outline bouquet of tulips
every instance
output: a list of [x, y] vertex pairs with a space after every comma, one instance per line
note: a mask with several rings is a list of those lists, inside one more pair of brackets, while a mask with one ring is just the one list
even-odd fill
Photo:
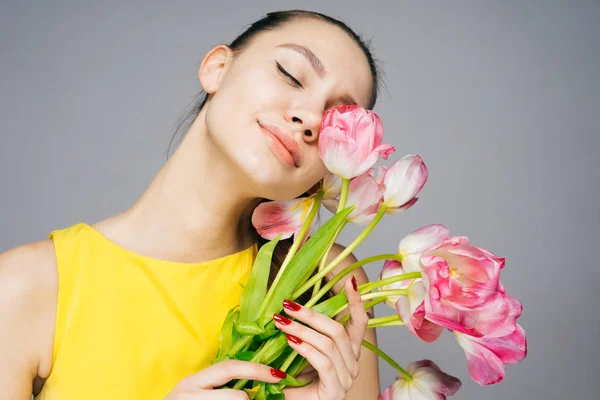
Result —
[[[367, 309], [383, 302], [397, 311], [394, 315], [369, 319], [368, 327], [404, 326], [421, 341], [431, 342], [439, 338], [445, 328], [452, 332], [465, 352], [470, 376], [482, 386], [500, 382], [505, 376], [505, 364], [516, 363], [526, 356], [526, 333], [516, 321], [523, 311], [520, 302], [507, 294], [498, 277], [505, 260], [484, 249], [472, 245], [466, 236], [452, 236], [445, 226], [437, 224], [425, 226], [400, 239], [398, 252], [371, 256], [350, 265], [320, 287], [321, 280], [361, 243], [386, 214], [398, 214], [414, 205], [428, 175], [426, 166], [418, 155], [406, 155], [387, 167], [379, 166], [376, 175], [374, 165], [395, 151], [393, 146], [383, 143], [383, 128], [378, 115], [359, 106], [344, 105], [327, 111], [322, 121], [319, 140], [319, 153], [330, 173], [309, 197], [285, 201], [273, 201], [260, 204], [251, 219], [259, 234], [270, 241], [261, 247], [243, 291], [239, 307], [230, 310], [223, 324], [218, 352], [212, 363], [228, 359], [238, 359], [262, 363], [286, 372], [288, 376], [277, 384], [236, 380], [226, 386], [245, 390], [252, 399], [265, 400], [284, 399], [282, 387], [307, 385], [295, 378], [309, 363], [289, 346], [285, 334], [274, 327], [273, 314], [281, 312], [284, 299], [294, 300], [312, 288], [312, 296], [305, 306], [332, 318], [349, 307], [345, 292], [318, 302], [335, 284], [361, 266], [378, 261], [385, 261], [377, 281], [357, 286]], [[377, 354], [399, 372], [398, 379], [382, 394], [382, 399], [443, 399], [455, 393], [462, 384], [458, 379], [443, 372], [430, 360], [415, 361], [403, 368], [381, 350], [364, 340], [362, 345]], [[339, 233], [348, 222], [364, 226], [363, 232], [332, 261], [326, 264], [329, 252]], [[279, 240], [293, 236], [294, 241], [273, 283], [267, 288], [273, 251]], [[314, 218], [322, 205], [335, 214], [313, 233]], [[338, 321], [346, 324], [349, 315]]]

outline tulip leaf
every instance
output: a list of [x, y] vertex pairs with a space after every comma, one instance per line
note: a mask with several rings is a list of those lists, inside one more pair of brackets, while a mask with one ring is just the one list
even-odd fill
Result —
[[260, 327], [256, 322], [242, 321], [237, 321], [234, 325], [236, 331], [243, 335], [250, 335], [254, 336], [263, 333], [264, 329]]
[[[283, 391], [279, 385], [280, 384], [274, 383], [267, 383], [266, 385], [266, 389], [269, 394], [274, 395], [279, 394], [283, 394]], [[268, 399], [271, 399], [271, 397], [268, 397]]]
[[288, 373], [286, 377], [278, 382], [279, 386], [283, 386], [302, 387], [307, 385], [311, 383], [312, 381], [305, 382], [297, 379]]
[[348, 303], [347, 296], [345, 292], [341, 292], [326, 300], [311, 307], [312, 310], [322, 314], [328, 317], [333, 317], [335, 312], [343, 306]]
[[273, 320], [270, 320], [264, 327], [263, 333], [262, 333], [256, 337], [256, 340], [260, 342], [265, 341], [269, 338], [281, 332], [280, 330], [275, 327], [275, 324]]
[[249, 277], [242, 293], [240, 300], [240, 321], [254, 321], [257, 319], [260, 306], [266, 295], [269, 275], [272, 260], [273, 252], [282, 235], [281, 234], [259, 248], [258, 252]]
[[239, 310], [236, 306], [229, 310], [221, 329], [220, 338], [220, 345], [219, 350], [215, 358], [221, 358], [227, 354], [231, 348], [234, 340], [233, 335], [233, 328], [239, 314]]
[[268, 394], [267, 399], [268, 400], [285, 400], [285, 395], [284, 397], [283, 391], [282, 393], [272, 394]]
[[256, 354], [256, 352], [250, 351], [240, 351], [235, 355], [235, 359], [237, 360], [246, 361], [251, 361], [252, 359]]
[[288, 343], [287, 338], [281, 331], [279, 335], [272, 338], [267, 341], [261, 351], [262, 356], [260, 362], [264, 364], [270, 365], [274, 360], [276, 360], [285, 349], [287, 347], [289, 347]]
[[319, 260], [323, 257], [327, 247], [340, 227], [355, 207], [356, 206], [352, 205], [337, 213], [320, 227], [305, 243], [293, 257], [283, 272], [281, 278], [275, 287], [271, 287], [266, 299], [267, 303], [264, 307], [264, 311], [260, 317], [259, 325], [263, 326], [272, 320], [273, 315], [282, 309], [283, 300], [291, 296], [298, 283], [310, 276], [318, 264]]

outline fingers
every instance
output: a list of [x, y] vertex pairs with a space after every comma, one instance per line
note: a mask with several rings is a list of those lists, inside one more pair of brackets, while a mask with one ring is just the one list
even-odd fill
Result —
[[233, 379], [240, 379], [257, 380], [272, 383], [277, 383], [286, 376], [285, 372], [277, 370], [265, 365], [250, 362], [235, 360], [228, 360], [212, 365], [188, 378], [191, 380], [196, 387], [204, 389], [211, 389], [225, 384]]
[[343, 398], [347, 390], [345, 390], [341, 383], [335, 366], [331, 360], [325, 355], [316, 349], [310, 344], [302, 341], [298, 341], [298, 338], [288, 335], [288, 341], [289, 345], [308, 361], [315, 369], [319, 376], [320, 384], [322, 384], [324, 388], [328, 398]]
[[350, 318], [346, 325], [346, 330], [356, 359], [360, 358], [362, 343], [367, 327], [368, 320], [369, 318], [367, 314], [362, 300], [356, 288], [356, 280], [353, 276], [353, 278], [345, 282], [345, 291], [348, 299]]
[[[333, 372], [337, 374], [339, 380], [345, 389], [349, 390], [352, 385], [352, 379], [346, 362], [333, 339], [299, 323], [291, 321], [283, 316], [276, 314], [274, 318], [276, 326], [287, 334], [293, 335], [292, 340], [297, 339], [308, 344], [319, 351], [321, 354], [325, 355], [335, 368]], [[323, 319], [320, 325], [332, 325], [337, 324], [341, 329], [341, 333], [344, 337], [350, 352], [351, 363], [356, 363], [353, 357], [352, 350], [343, 327], [339, 323], [319, 314]], [[338, 328], [329, 326], [328, 328], [320, 326], [322, 331], [328, 330], [331, 331]], [[285, 305], [297, 307], [297, 305], [288, 301]], [[304, 308], [307, 314], [310, 312], [316, 314], [312, 310]], [[315, 325], [319, 325], [319, 321], [313, 322]], [[343, 338], [337, 341], [344, 340]]]

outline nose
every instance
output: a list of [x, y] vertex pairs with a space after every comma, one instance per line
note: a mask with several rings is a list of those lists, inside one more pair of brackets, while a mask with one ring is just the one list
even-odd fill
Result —
[[291, 126], [294, 131], [300, 130], [303, 135], [303, 139], [308, 142], [312, 142], [318, 140], [318, 138], [322, 116], [309, 112], [305, 112], [297, 110], [291, 110], [285, 115], [285, 119]]

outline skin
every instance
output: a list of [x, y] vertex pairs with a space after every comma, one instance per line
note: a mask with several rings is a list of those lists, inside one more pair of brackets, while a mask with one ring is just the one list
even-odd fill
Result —
[[[323, 112], [332, 107], [348, 103], [349, 96], [365, 108], [368, 104], [372, 82], [368, 63], [361, 49], [339, 28], [321, 21], [304, 19], [292, 22], [274, 31], [262, 33], [253, 40], [250, 46], [237, 56], [225, 45], [216, 46], [206, 54], [198, 71], [198, 79], [210, 98], [174, 154], [159, 171], [145, 192], [130, 209], [97, 222], [93, 226], [110, 240], [141, 255], [178, 262], [201, 262], [241, 251], [251, 245], [251, 214], [261, 198], [280, 200], [297, 197], [321, 179], [327, 171], [318, 154], [318, 135]], [[0, 346], [3, 361], [0, 365], [0, 392], [5, 398], [28, 399], [32, 393], [38, 393], [50, 373], [58, 286], [54, 248], [51, 241], [45, 240], [22, 245], [0, 254]], [[335, 320], [318, 315], [304, 308], [293, 316], [307, 325], [294, 323], [279, 328], [304, 340], [301, 345], [290, 344], [312, 363], [304, 375], [315, 379], [307, 388], [286, 388], [287, 399], [378, 399], [379, 386], [376, 356], [359, 348], [362, 338], [376, 344], [374, 329], [366, 329], [367, 316], [349, 281], [345, 278], [334, 287], [334, 291], [346, 290], [351, 303], [351, 318], [346, 330]], [[182, 392], [195, 398], [220, 398], [214, 387], [234, 376], [276, 382], [267, 369], [248, 363], [238, 362], [224, 366], [215, 365], [184, 379], [171, 392], [169, 399], [182, 398]], [[303, 157], [297, 168], [286, 165], [273, 152], [257, 123], [259, 119], [290, 131], [302, 150]], [[288, 42], [308, 47], [321, 61], [328, 73], [319, 77], [305, 57], [292, 49], [277, 47]], [[351, 253], [336, 269], [335, 273], [357, 260]], [[301, 88], [277, 68], [276, 61], [302, 84]], [[360, 268], [355, 275], [359, 285], [369, 280]], [[336, 243], [329, 257], [330, 261], [344, 249]]]

